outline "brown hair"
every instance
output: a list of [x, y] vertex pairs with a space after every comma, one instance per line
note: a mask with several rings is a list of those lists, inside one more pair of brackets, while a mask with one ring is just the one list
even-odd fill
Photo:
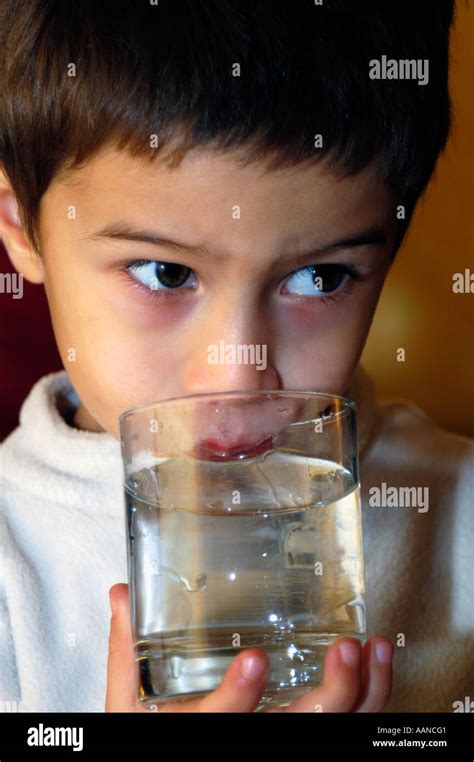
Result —
[[[2, 0], [0, 7], [0, 162], [13, 188], [29, 240], [40, 250], [39, 217], [41, 198], [58, 173], [79, 166], [107, 143], [151, 159], [164, 152], [174, 166], [190, 148], [199, 145], [241, 150], [243, 161], [269, 161], [269, 168], [319, 160], [323, 154], [346, 173], [355, 173], [376, 159], [382, 175], [407, 207], [407, 221], [435, 166], [435, 162], [446, 141], [451, 116], [447, 84], [449, 31], [453, 13], [453, 0], [407, 2], [396, 0], [347, 2], [326, 0], [322, 6], [304, 0], [296, 6], [284, 0], [160, 0], [159, 5], [145, 0], [80, 0]], [[409, 81], [374, 81], [368, 77], [369, 60], [382, 56], [430, 59], [430, 81], [425, 87]], [[158, 135], [158, 150], [149, 144], [152, 134]], [[323, 147], [315, 146], [315, 133], [322, 135]]]

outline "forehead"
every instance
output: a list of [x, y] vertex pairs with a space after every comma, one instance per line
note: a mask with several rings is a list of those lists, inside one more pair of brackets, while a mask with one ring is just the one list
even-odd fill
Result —
[[161, 160], [150, 162], [110, 147], [100, 151], [81, 168], [74, 169], [58, 177], [49, 188], [44, 200], [44, 209], [59, 204], [80, 206], [79, 224], [84, 232], [93, 226], [124, 219], [136, 225], [155, 223], [162, 229], [165, 223], [167, 235], [210, 242], [221, 232], [228, 230], [235, 234], [238, 220], [240, 232], [247, 236], [260, 235], [267, 231], [270, 238], [283, 230], [289, 235], [288, 243], [297, 243], [296, 239], [307, 230], [317, 231], [323, 238], [350, 221], [363, 224], [382, 223], [392, 200], [388, 188], [381, 182], [373, 166], [353, 176], [345, 177], [338, 174], [324, 161], [272, 170], [262, 163], [252, 163], [243, 167], [238, 154], [205, 148], [188, 151], [179, 166], [171, 169]]

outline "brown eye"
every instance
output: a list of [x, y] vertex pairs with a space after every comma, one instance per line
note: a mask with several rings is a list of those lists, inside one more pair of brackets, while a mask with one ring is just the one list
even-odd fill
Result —
[[313, 282], [316, 289], [325, 293], [329, 293], [336, 290], [342, 283], [345, 279], [347, 271], [342, 265], [316, 265], [311, 267], [313, 275]]
[[134, 278], [151, 291], [165, 291], [169, 289], [177, 289], [182, 286], [194, 288], [196, 280], [193, 270], [183, 265], [177, 263], [163, 262], [152, 260], [133, 260], [127, 264], [126, 269], [134, 274]]
[[285, 288], [287, 292], [295, 295], [321, 297], [336, 291], [350, 278], [357, 279], [357, 277], [348, 266], [340, 264], [320, 264], [312, 265], [302, 268], [291, 275], [286, 282]]
[[161, 284], [169, 288], [176, 288], [184, 284], [188, 278], [191, 272], [190, 268], [179, 264], [160, 262], [156, 262], [156, 277]]

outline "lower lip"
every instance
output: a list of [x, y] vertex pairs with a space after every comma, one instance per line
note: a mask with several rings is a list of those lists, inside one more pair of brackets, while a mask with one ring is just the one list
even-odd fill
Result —
[[203, 457], [207, 460], [217, 461], [227, 459], [239, 459], [255, 457], [271, 449], [272, 443], [272, 438], [270, 437], [256, 445], [250, 447], [244, 443], [230, 447], [224, 447], [221, 443], [209, 440], [202, 441], [198, 444], [193, 452], [195, 456]]

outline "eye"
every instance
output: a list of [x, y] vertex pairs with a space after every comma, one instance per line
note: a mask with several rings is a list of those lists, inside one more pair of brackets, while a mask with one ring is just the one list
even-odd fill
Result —
[[193, 271], [186, 266], [177, 263], [163, 262], [152, 260], [134, 260], [126, 265], [126, 270], [133, 273], [133, 277], [142, 285], [152, 291], [160, 290], [177, 289], [183, 286], [188, 288], [192, 288], [196, 279]]
[[336, 264], [322, 264], [320, 265], [312, 265], [302, 268], [291, 275], [287, 280], [285, 285], [286, 293], [297, 295], [308, 296], [323, 297], [336, 291], [351, 278], [357, 280], [356, 272], [346, 265]]

